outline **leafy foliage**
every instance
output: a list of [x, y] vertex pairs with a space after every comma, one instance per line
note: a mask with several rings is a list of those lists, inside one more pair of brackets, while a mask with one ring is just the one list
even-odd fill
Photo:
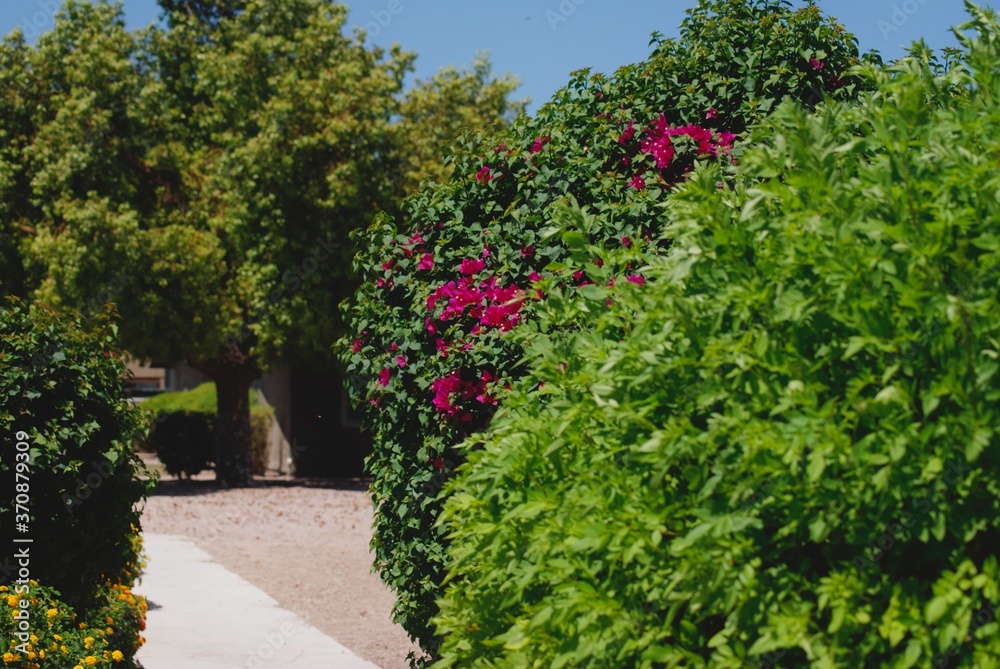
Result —
[[[124, 368], [113, 327], [104, 320], [92, 334], [84, 330], [81, 321], [62, 318], [45, 308], [17, 305], [0, 309], [0, 397], [0, 428], [5, 436], [0, 446], [0, 475], [5, 480], [0, 508], [7, 545], [14, 536], [16, 514], [27, 514], [30, 536], [42, 539], [31, 544], [31, 576], [60, 591], [69, 605], [87, 610], [97, 589], [136, 563], [139, 513], [135, 505], [148, 494], [155, 482], [139, 478], [146, 471], [131, 445], [146, 432], [146, 421], [124, 396]], [[16, 493], [27, 496], [26, 510], [15, 508]], [[16, 570], [5, 570], [4, 582], [14, 581]]]
[[214, 379], [220, 391], [218, 462], [221, 480], [236, 485], [248, 482], [249, 417], [240, 398], [252, 380], [277, 360], [299, 365], [330, 365], [329, 346], [343, 331], [337, 304], [354, 290], [349, 231], [367, 225], [378, 210], [396, 211], [405, 187], [444, 170], [428, 148], [435, 141], [450, 141], [464, 129], [456, 120], [476, 119], [469, 129], [499, 127], [512, 107], [505, 100], [513, 85], [511, 79], [492, 80], [486, 60], [477, 62], [472, 72], [448, 71], [405, 96], [401, 88], [414, 56], [395, 47], [387, 51], [365, 44], [363, 33], [345, 35], [346, 6], [331, 0], [162, 1], [165, 22], [135, 33], [126, 31], [120, 5], [67, 0], [52, 29], [31, 46], [16, 32], [0, 45], [0, 210], [0, 279], [12, 294], [28, 293], [52, 306], [96, 313], [113, 301], [122, 315], [122, 342], [133, 356], [172, 363], [185, 360]]
[[[368, 464], [376, 506], [375, 550], [378, 570], [397, 594], [396, 619], [433, 654], [436, 643], [429, 621], [435, 612], [444, 556], [435, 495], [458, 461], [451, 448], [467, 435], [486, 426], [516, 368], [522, 349], [507, 334], [531, 316], [541, 278], [557, 277], [554, 285], [576, 297], [599, 290], [586, 275], [592, 268], [568, 270], [564, 262], [595, 260], [586, 246], [629, 248], [618, 269], [624, 277], [667, 245], [654, 242], [663, 224], [662, 199], [699, 163], [735, 157], [737, 136], [782, 97], [814, 103], [824, 96], [851, 97], [857, 86], [845, 69], [858, 61], [853, 38], [811, 6], [795, 11], [779, 3], [706, 0], [685, 21], [681, 40], [661, 42], [647, 61], [622, 69], [611, 77], [580, 72], [534, 118], [520, 117], [506, 132], [455, 142], [449, 162], [454, 178], [426, 188], [406, 200], [400, 218], [381, 217], [360, 237], [370, 244], [357, 255], [356, 266], [364, 282], [347, 313], [356, 334], [341, 341], [340, 352], [351, 373], [361, 379], [354, 396], [367, 407], [377, 446]], [[599, 214], [599, 226], [561, 236], [548, 231], [554, 211], [570, 199]]]
[[[973, 19], [960, 60], [944, 68], [920, 48], [886, 72], [868, 69], [878, 88], [856, 105], [829, 103], [812, 114], [786, 103], [751, 137], [748, 150], [728, 176], [716, 165], [701, 167], [666, 203], [668, 255], [649, 259], [644, 286], [620, 281], [589, 300], [545, 300], [531, 323], [514, 332], [529, 354], [530, 375], [517, 384], [484, 436], [466, 441], [467, 462], [449, 486], [443, 521], [451, 541], [447, 588], [437, 623], [444, 640], [442, 666], [525, 667], [1000, 667], [1000, 410], [1000, 197], [1000, 67], [998, 15], [969, 6]], [[565, 230], [585, 228], [591, 215], [576, 209], [556, 219]], [[733, 188], [716, 188], [727, 176]]]

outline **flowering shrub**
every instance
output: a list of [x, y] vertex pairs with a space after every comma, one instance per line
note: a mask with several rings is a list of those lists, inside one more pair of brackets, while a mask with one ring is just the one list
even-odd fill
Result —
[[[509, 336], [531, 317], [537, 300], [572, 300], [602, 291], [592, 274], [631, 284], [643, 284], [642, 266], [669, 244], [658, 240], [664, 220], [663, 200], [698, 163], [738, 159], [737, 135], [785, 96], [813, 105], [825, 95], [851, 96], [856, 87], [845, 72], [858, 58], [850, 35], [811, 6], [798, 11], [772, 2], [705, 0], [687, 17], [679, 40], [661, 41], [647, 61], [622, 69], [612, 77], [579, 72], [534, 118], [523, 117], [499, 135], [463, 140], [451, 155], [454, 179], [425, 188], [408, 199], [399, 221], [380, 216], [363, 235], [368, 244], [355, 261], [364, 282], [346, 314], [356, 333], [343, 341], [339, 351], [351, 374], [362, 382], [354, 386], [355, 400], [367, 407], [376, 447], [368, 464], [376, 510], [375, 554], [380, 575], [397, 592], [396, 618], [432, 655], [436, 646], [430, 622], [443, 573], [443, 541], [435, 523], [440, 507], [435, 494], [459, 461], [451, 447], [486, 426], [517, 370], [523, 351]], [[571, 200], [599, 215], [599, 227], [558, 231], [549, 228], [555, 211]], [[601, 267], [593, 249], [620, 248], [615, 267]], [[824, 61], [821, 70], [809, 65], [809, 57]]]
[[[63, 600], [82, 614], [92, 609], [94, 593], [111, 579], [118, 580], [137, 562], [138, 505], [156, 482], [139, 477], [145, 470], [132, 445], [146, 433], [146, 422], [124, 394], [125, 365], [116, 341], [114, 326], [105, 319], [87, 327], [78, 319], [60, 316], [41, 306], [15, 305], [0, 308], [0, 431], [5, 436], [0, 442], [0, 528], [7, 546], [14, 546], [13, 537], [30, 538], [30, 576], [59, 591]], [[0, 584], [9, 585], [18, 577], [18, 569], [0, 560]]]
[[[550, 298], [536, 304], [532, 318], [508, 335], [526, 350], [529, 372], [514, 383], [486, 432], [466, 440], [466, 462], [448, 486], [442, 524], [449, 540], [447, 587], [439, 615], [442, 667], [867, 667], [1000, 667], [1000, 301], [1000, 24], [996, 13], [973, 9], [961, 59], [940, 73], [921, 51], [888, 72], [870, 71], [880, 89], [857, 105], [835, 104], [813, 114], [785, 104], [753, 134], [727, 189], [715, 188], [725, 174], [717, 164], [702, 167], [668, 200], [664, 235], [673, 243], [669, 254], [648, 261], [642, 287], [587, 270], [601, 287], [576, 300]], [[620, 249], [599, 252], [605, 269], [619, 261]]]
[[[96, 594], [97, 605], [81, 616], [61, 600], [60, 592], [31, 580], [29, 595], [23, 596], [6, 586], [0, 586], [0, 640], [3, 644], [2, 666], [27, 669], [86, 669], [90, 667], [114, 667], [118, 669], [135, 669], [134, 656], [144, 641], [140, 633], [145, 627], [145, 615], [148, 607], [144, 598], [133, 594], [129, 588], [120, 584], [103, 586]], [[18, 611], [27, 611], [30, 628], [25, 641], [19, 638], [16, 616]], [[21, 600], [29, 602], [27, 608], [22, 608]]]

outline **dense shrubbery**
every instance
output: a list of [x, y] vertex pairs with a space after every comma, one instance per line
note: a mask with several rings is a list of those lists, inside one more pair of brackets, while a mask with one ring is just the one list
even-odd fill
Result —
[[[599, 286], [581, 300], [547, 299], [514, 335], [530, 352], [530, 375], [517, 382], [483, 438], [466, 442], [467, 462], [449, 486], [444, 518], [449, 538], [449, 584], [438, 621], [445, 666], [538, 667], [1000, 667], [1000, 373], [1000, 169], [1000, 31], [996, 16], [972, 9], [978, 34], [951, 68], [936, 68], [920, 50], [888, 72], [869, 71], [878, 88], [858, 105], [830, 104], [811, 115], [792, 105], [783, 107], [757, 132], [734, 172], [706, 165], [667, 203], [669, 254], [643, 268], [644, 286], [617, 280], [593, 265], [576, 264]], [[577, 210], [556, 218], [570, 232], [595, 224]], [[612, 266], [615, 255], [595, 246], [587, 250]], [[568, 328], [586, 317], [587, 329]], [[716, 188], [728, 176], [734, 188]]]
[[[486, 426], [522, 354], [508, 333], [530, 317], [540, 279], [558, 275], [556, 283], [575, 295], [594, 290], [584, 272], [571, 272], [560, 265], [592, 243], [600, 247], [626, 247], [633, 269], [643, 256], [657, 253], [663, 218], [662, 199], [698, 163], [732, 159], [738, 134], [786, 96], [813, 106], [825, 95], [849, 97], [856, 91], [846, 69], [858, 60], [853, 38], [811, 6], [795, 11], [780, 3], [737, 0], [705, 0], [687, 17], [680, 40], [661, 41], [647, 61], [622, 69], [611, 78], [581, 72], [532, 119], [521, 117], [507, 132], [455, 146], [453, 180], [426, 188], [407, 201], [400, 221], [380, 219], [364, 235], [369, 244], [355, 263], [365, 282], [347, 315], [357, 334], [343, 343], [340, 351], [352, 374], [366, 381], [355, 397], [368, 408], [376, 446], [369, 465], [376, 508], [375, 553], [381, 576], [397, 593], [396, 619], [432, 653], [435, 645], [430, 624], [442, 576], [443, 542], [434, 524], [440, 509], [435, 494], [458, 460], [451, 448], [467, 435]], [[547, 234], [554, 209], [571, 199], [600, 214], [601, 227], [567, 236]]]
[[[190, 477], [212, 466], [215, 456], [216, 405], [217, 401], [214, 383], [208, 382], [190, 390], [159, 394], [141, 405], [152, 417], [152, 430], [144, 446], [155, 452], [170, 474]], [[267, 462], [267, 439], [274, 418], [273, 409], [258, 402], [256, 390], [250, 390], [251, 416], [250, 422], [252, 447], [251, 462], [255, 474], [264, 474]]]
[[[0, 587], [0, 639], [6, 640], [2, 658], [4, 667], [32, 669], [70, 669], [76, 667], [114, 667], [118, 669], [135, 669], [134, 656], [144, 641], [140, 633], [145, 627], [145, 615], [148, 607], [145, 598], [133, 594], [127, 586], [119, 584], [100, 587], [94, 598], [94, 603], [82, 617], [61, 600], [58, 592], [32, 581], [29, 605], [26, 609], [20, 607], [21, 597], [5, 585]], [[32, 623], [31, 634], [22, 649], [17, 647], [22, 643], [17, 637], [16, 621], [11, 614], [14, 610], [26, 610]]]
[[[31, 547], [31, 576], [62, 593], [66, 602], [77, 609], [88, 610], [94, 590], [136, 562], [139, 513], [136, 507], [155, 483], [138, 478], [145, 470], [133, 450], [132, 442], [145, 434], [146, 423], [124, 395], [125, 366], [115, 340], [113, 325], [96, 323], [95, 330], [86, 331], [81, 322], [54, 315], [44, 308], [14, 305], [0, 310], [0, 431], [5, 436], [0, 444], [0, 475], [5, 493], [0, 500], [0, 514], [6, 545], [10, 547], [15, 524], [26, 520], [18, 514], [27, 514], [28, 536], [35, 539]], [[27, 511], [14, 509], [15, 494], [25, 494]], [[5, 572], [0, 582], [8, 584], [16, 577], [16, 570]], [[26, 443], [26, 450], [17, 449], [17, 443]]]
[[[137, 575], [140, 549], [138, 504], [156, 482], [139, 478], [145, 471], [131, 445], [145, 434], [145, 422], [124, 395], [125, 366], [117, 347], [114, 327], [101, 318], [88, 330], [79, 320], [57, 315], [40, 306], [29, 307], [16, 303], [0, 309], [0, 434], [0, 476], [4, 480], [0, 511], [5, 545], [28, 550], [28, 566], [9, 554], [0, 566], [0, 636], [5, 666], [63, 669], [74, 666], [132, 666], [146, 604], [128, 592]], [[33, 539], [30, 544], [13, 544], [14, 537]], [[23, 583], [21, 568], [25, 566], [32, 580]], [[29, 611], [27, 620], [13, 617], [19, 611]]]

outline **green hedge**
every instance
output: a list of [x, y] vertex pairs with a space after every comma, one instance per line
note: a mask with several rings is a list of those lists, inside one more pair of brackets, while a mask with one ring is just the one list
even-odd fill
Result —
[[[164, 393], [151, 397], [141, 405], [152, 418], [152, 430], [143, 447], [155, 452], [169, 474], [189, 477], [211, 467], [215, 459], [216, 392], [214, 383], [206, 382], [190, 390]], [[265, 404], [259, 403], [256, 390], [250, 390], [251, 416], [252, 464], [255, 474], [263, 474], [267, 466], [267, 440], [274, 418], [273, 409]]]
[[[583, 293], [595, 289], [586, 277], [564, 267], [588, 244], [630, 250], [620, 263], [635, 268], [668, 245], [655, 242], [663, 223], [662, 201], [696, 163], [732, 159], [740, 133], [787, 97], [813, 106], [826, 95], [850, 98], [857, 88], [846, 70], [859, 59], [852, 36], [811, 6], [795, 11], [783, 3], [739, 0], [705, 0], [689, 13], [678, 40], [660, 40], [648, 59], [607, 76], [580, 71], [532, 118], [523, 117], [500, 135], [468, 139], [451, 148], [455, 178], [423, 189], [408, 200], [398, 221], [381, 218], [363, 235], [367, 243], [355, 262], [364, 282], [346, 317], [356, 333], [341, 343], [340, 354], [350, 373], [364, 380], [353, 396], [367, 411], [376, 446], [368, 463], [376, 507], [375, 551], [377, 568], [398, 597], [394, 617], [433, 655], [436, 643], [430, 623], [443, 574], [443, 540], [435, 524], [440, 508], [435, 494], [460, 460], [453, 447], [466, 436], [487, 426], [523, 354], [509, 332], [531, 318], [541, 278], [557, 275], [559, 286]], [[550, 233], [553, 212], [570, 199], [602, 213], [599, 226], [567, 237]]]
[[[467, 461], [447, 489], [444, 525], [450, 540], [447, 588], [437, 623], [444, 642], [440, 667], [1000, 667], [1000, 338], [1000, 29], [996, 15], [970, 7], [973, 33], [942, 68], [920, 49], [888, 72], [868, 71], [879, 87], [858, 106], [830, 103], [813, 114], [787, 104], [753, 135], [739, 167], [728, 176], [711, 164], [699, 170], [668, 202], [670, 253], [641, 270], [647, 281], [639, 286], [588, 268], [596, 288], [582, 300], [546, 299], [532, 324], [516, 332], [530, 356], [530, 375], [517, 384], [484, 437], [466, 442]], [[560, 219], [570, 232], [591, 225], [579, 210]], [[611, 266], [615, 256], [595, 246], [591, 250]], [[727, 177], [735, 187], [716, 188]]]
[[[137, 538], [140, 526], [138, 506], [156, 483], [139, 477], [147, 473], [133, 449], [133, 442], [145, 435], [146, 423], [124, 394], [125, 368], [112, 323], [99, 319], [90, 330], [78, 318], [58, 315], [43, 307], [17, 304], [0, 308], [0, 478], [0, 526], [5, 546], [14, 548], [13, 538], [30, 538], [30, 576], [45, 585], [59, 590], [68, 604], [82, 611], [90, 609], [96, 590], [109, 581], [131, 583], [137, 557]], [[6, 556], [0, 566], [0, 584], [9, 585], [18, 578], [20, 568]], [[18, 525], [27, 525], [27, 532], [16, 532]]]

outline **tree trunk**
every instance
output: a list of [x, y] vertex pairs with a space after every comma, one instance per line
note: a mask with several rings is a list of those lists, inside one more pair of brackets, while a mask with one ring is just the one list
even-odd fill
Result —
[[237, 343], [231, 342], [223, 345], [217, 358], [192, 365], [212, 378], [215, 383], [217, 396], [216, 437], [216, 452], [215, 465], [216, 479], [223, 487], [249, 487], [253, 481], [249, 391], [253, 381], [261, 376], [261, 371], [255, 360], [241, 351]]

